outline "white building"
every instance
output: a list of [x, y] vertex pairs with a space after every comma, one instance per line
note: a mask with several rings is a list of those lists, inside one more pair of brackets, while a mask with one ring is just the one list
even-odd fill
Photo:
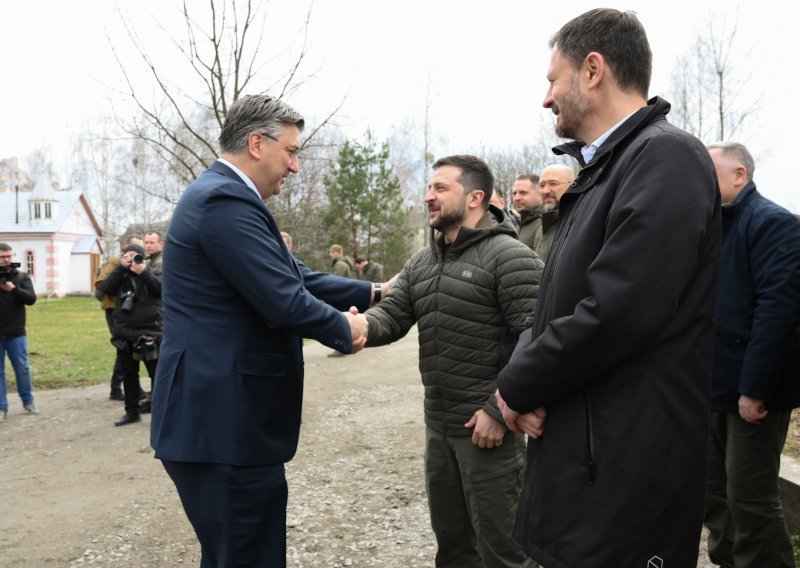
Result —
[[99, 238], [103, 236], [86, 199], [78, 189], [57, 190], [49, 180], [43, 177], [37, 181], [32, 191], [25, 191], [23, 187], [0, 191], [0, 241], [8, 244], [14, 249], [14, 261], [21, 264], [20, 270], [27, 272], [32, 280], [37, 295], [89, 294], [93, 292], [94, 277], [99, 266], [102, 251]]

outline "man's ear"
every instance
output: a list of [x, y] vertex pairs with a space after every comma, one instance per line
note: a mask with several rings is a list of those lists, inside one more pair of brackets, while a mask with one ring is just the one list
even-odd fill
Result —
[[262, 157], [266, 142], [262, 135], [257, 132], [253, 132], [249, 134], [247, 142], [247, 150], [249, 155], [258, 161]]
[[593, 87], [598, 85], [603, 78], [607, 70], [604, 58], [599, 52], [590, 52], [585, 58], [582, 65], [581, 72], [588, 86]]
[[737, 178], [741, 178], [742, 182], [742, 186], [746, 184], [747, 176], [747, 170], [744, 165], [740, 165], [735, 168], [735, 171]]
[[485, 193], [482, 189], [474, 189], [470, 194], [469, 198], [468, 203], [470, 207], [480, 207], [483, 201]]

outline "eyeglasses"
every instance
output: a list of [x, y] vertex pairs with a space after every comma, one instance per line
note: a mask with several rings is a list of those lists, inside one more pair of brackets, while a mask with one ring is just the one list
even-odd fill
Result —
[[[299, 147], [286, 146], [284, 143], [284, 147], [291, 159], [296, 159], [300, 150]], [[283, 144], [279, 139], [265, 132], [259, 132], [259, 134], [270, 139]]]

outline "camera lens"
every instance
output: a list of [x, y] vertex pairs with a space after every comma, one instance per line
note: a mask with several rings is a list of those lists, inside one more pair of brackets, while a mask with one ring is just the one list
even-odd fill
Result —
[[144, 256], [140, 254], [136, 253], [133, 258], [133, 262], [137, 264], [141, 264], [144, 260]]

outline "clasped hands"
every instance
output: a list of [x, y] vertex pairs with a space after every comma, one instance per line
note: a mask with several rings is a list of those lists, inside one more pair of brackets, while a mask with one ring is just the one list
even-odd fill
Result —
[[547, 412], [546, 408], [540, 407], [529, 413], [521, 414], [511, 409], [506, 403], [497, 388], [495, 392], [499, 410], [500, 410], [508, 428], [515, 432], [523, 432], [532, 438], [537, 439], [543, 435]]

